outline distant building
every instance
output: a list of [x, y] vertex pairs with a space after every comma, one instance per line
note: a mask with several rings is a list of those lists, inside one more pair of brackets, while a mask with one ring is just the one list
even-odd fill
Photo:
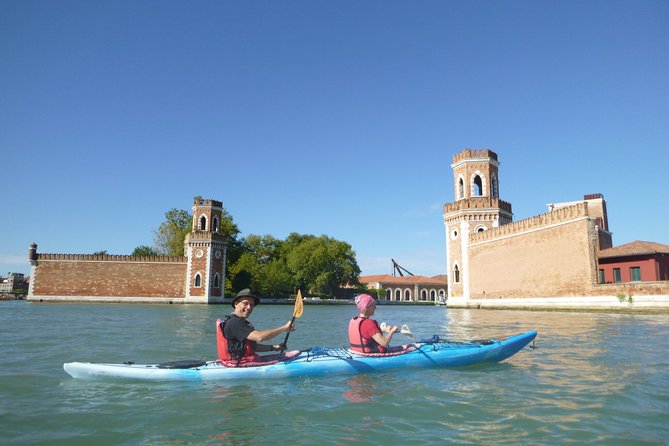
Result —
[[606, 249], [599, 252], [599, 283], [614, 283], [648, 281], [664, 281], [669, 280], [669, 245], [643, 241], [635, 241]]
[[15, 291], [19, 290], [25, 293], [28, 289], [27, 279], [25, 278], [24, 274], [20, 273], [9, 273], [9, 277], [0, 277], [0, 293], [11, 293]]
[[443, 302], [447, 295], [447, 277], [442, 275], [430, 278], [423, 276], [402, 276], [398, 277], [386, 274], [384, 275], [378, 275], [360, 276], [359, 281], [365, 284], [370, 288], [379, 290], [380, 289], [385, 290], [385, 297], [381, 299], [388, 301], [419, 302]]

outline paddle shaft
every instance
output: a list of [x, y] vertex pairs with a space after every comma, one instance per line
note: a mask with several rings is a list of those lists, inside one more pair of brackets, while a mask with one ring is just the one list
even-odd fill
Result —
[[[288, 331], [285, 337], [283, 344], [285, 346], [287, 346], [287, 341], [289, 337], [290, 333], [290, 331]], [[293, 316], [291, 320], [291, 328], [295, 320], [295, 316]], [[281, 349], [280, 353], [279, 353], [280, 355], [283, 354], [284, 350], [285, 349]]]

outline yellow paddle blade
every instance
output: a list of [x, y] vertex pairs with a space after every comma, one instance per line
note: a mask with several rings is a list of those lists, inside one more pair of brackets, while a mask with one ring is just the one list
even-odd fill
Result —
[[301, 293], [301, 290], [298, 289], [298, 291], [295, 302], [293, 317], [298, 318], [302, 316], [303, 312], [303, 301]]

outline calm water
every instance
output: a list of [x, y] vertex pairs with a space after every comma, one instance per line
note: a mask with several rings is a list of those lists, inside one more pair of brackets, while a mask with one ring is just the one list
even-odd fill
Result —
[[[212, 359], [215, 354], [214, 320], [230, 311], [228, 306], [31, 304], [20, 302], [0, 302], [0, 443], [6, 445], [140, 445], [385, 444], [545, 445], [566, 444], [636, 445], [669, 444], [669, 315], [655, 316], [467, 310], [448, 310], [443, 307], [378, 307], [377, 320], [408, 325], [417, 336], [439, 335], [453, 339], [482, 338], [538, 329], [537, 349], [525, 349], [504, 363], [460, 369], [430, 369], [355, 376], [204, 384], [82, 381], [69, 378], [61, 368], [64, 361], [121, 362], [161, 362], [180, 359]], [[307, 306], [288, 344], [293, 349], [316, 345], [339, 346], [346, 344], [346, 326], [354, 306]], [[291, 317], [292, 306], [259, 306], [251, 318], [258, 329], [278, 325]]]

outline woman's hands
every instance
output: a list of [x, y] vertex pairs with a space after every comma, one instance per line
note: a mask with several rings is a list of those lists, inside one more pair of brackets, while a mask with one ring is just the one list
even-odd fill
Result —
[[396, 326], [397, 325], [389, 326], [384, 322], [383, 321], [380, 325], [380, 329], [383, 330], [381, 331], [387, 334], [393, 334], [398, 331], [398, 327]]

